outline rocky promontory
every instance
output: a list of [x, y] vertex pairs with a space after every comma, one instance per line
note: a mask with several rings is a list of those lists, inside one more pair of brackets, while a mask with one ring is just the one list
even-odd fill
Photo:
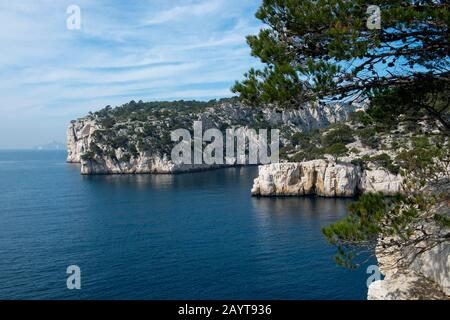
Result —
[[173, 144], [170, 137], [170, 131], [181, 128], [191, 130], [194, 121], [202, 121], [203, 129], [216, 128], [222, 131], [228, 128], [261, 129], [279, 129], [281, 133], [281, 144], [289, 144], [293, 134], [308, 131], [346, 120], [349, 113], [362, 108], [361, 104], [343, 105], [314, 105], [287, 110], [279, 110], [270, 106], [259, 108], [249, 107], [232, 98], [205, 102], [191, 101], [157, 102], [146, 103], [134, 101], [116, 108], [108, 107], [71, 122], [67, 130], [67, 145], [68, 153], [67, 162], [81, 163], [81, 174], [129, 174], [152, 173], [176, 173], [203, 170], [228, 165], [188, 164], [176, 164], [169, 158]]
[[332, 160], [313, 160], [304, 162], [271, 164], [260, 166], [258, 176], [255, 180], [251, 193], [256, 196], [292, 196], [315, 195], [327, 197], [352, 197], [364, 192], [381, 192], [387, 195], [393, 195], [401, 191], [402, 177], [388, 172], [380, 168], [372, 170], [363, 170], [358, 166], [348, 162], [338, 163]]

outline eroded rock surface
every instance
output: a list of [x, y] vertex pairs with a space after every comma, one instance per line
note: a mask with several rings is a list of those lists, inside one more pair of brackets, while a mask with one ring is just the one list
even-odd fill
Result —
[[362, 171], [360, 167], [350, 163], [337, 163], [333, 161], [325, 160], [314, 160], [310, 161], [294, 163], [283, 163], [264, 165], [260, 166], [258, 176], [255, 180], [251, 191], [254, 196], [290, 196], [313, 195], [328, 197], [351, 197], [356, 195], [361, 192], [381, 192], [387, 195], [391, 195], [401, 191], [401, 183], [402, 179], [400, 175], [394, 175], [381, 168], [368, 171]]

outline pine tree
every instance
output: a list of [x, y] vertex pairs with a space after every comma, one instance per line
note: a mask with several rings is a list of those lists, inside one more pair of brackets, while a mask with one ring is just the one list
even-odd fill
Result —
[[[336, 100], [351, 100], [363, 96], [371, 97], [374, 106], [381, 106], [384, 116], [412, 118], [417, 119], [427, 117], [437, 120], [444, 132], [450, 132], [449, 100], [450, 94], [449, 24], [450, 18], [450, 5], [448, 1], [428, 0], [369, 0], [264, 0], [256, 15], [266, 26], [258, 35], [248, 36], [247, 40], [254, 56], [258, 57], [265, 66], [262, 70], [251, 69], [246, 75], [244, 80], [236, 83], [232, 89], [246, 104], [257, 105], [271, 103], [283, 108], [298, 107], [303, 101], [318, 100], [325, 102]], [[376, 29], [377, 19], [380, 23], [380, 28]]]

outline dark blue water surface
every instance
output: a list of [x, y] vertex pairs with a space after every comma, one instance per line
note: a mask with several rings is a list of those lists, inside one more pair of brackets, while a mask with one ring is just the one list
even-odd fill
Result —
[[[251, 198], [249, 192], [258, 168], [234, 168], [180, 175], [80, 176], [78, 165], [65, 164], [65, 152], [29, 151], [0, 151], [0, 299], [280, 299], [365, 299], [367, 293], [366, 280], [368, 276], [364, 269], [350, 271], [334, 265], [335, 250], [326, 243], [319, 229], [345, 216], [350, 200], [313, 198]], [[77, 264], [81, 269], [81, 290], [68, 290], [66, 286], [66, 267]]]

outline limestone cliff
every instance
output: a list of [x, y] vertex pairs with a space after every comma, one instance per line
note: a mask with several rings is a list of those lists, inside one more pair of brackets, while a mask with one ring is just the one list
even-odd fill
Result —
[[[385, 277], [384, 280], [375, 281], [369, 286], [368, 295], [368, 300], [407, 300], [440, 299], [450, 299], [450, 246], [444, 242], [438, 244], [427, 250], [421, 251], [422, 245], [418, 245], [412, 246], [400, 252], [391, 247], [382, 248], [382, 244], [387, 241], [380, 240], [376, 254], [380, 270]], [[435, 230], [430, 230], [430, 225], [427, 226], [430, 232], [440, 232]]]
[[204, 130], [211, 128], [218, 128], [222, 130], [226, 128], [278, 128], [282, 130], [281, 142], [286, 142], [288, 137], [294, 133], [327, 126], [331, 123], [345, 120], [350, 112], [362, 107], [357, 104], [345, 106], [338, 105], [328, 106], [317, 105], [288, 111], [275, 109], [270, 107], [262, 108], [252, 108], [241, 104], [233, 99], [224, 99], [217, 102], [202, 103], [198, 102], [150, 103], [134, 102], [115, 108], [108, 107], [85, 117], [70, 122], [67, 133], [68, 162], [81, 163], [81, 174], [124, 174], [147, 173], [175, 173], [202, 170], [220, 166], [203, 164], [197, 165], [177, 165], [170, 160], [170, 152], [172, 144], [170, 140], [170, 130], [181, 128], [190, 129], [195, 121], [202, 121]]
[[367, 170], [362, 170], [359, 166], [349, 163], [337, 163], [331, 160], [314, 160], [310, 161], [295, 163], [280, 163], [260, 166], [258, 176], [255, 180], [251, 193], [256, 196], [290, 196], [313, 195], [328, 197], [351, 197], [361, 192], [381, 192], [388, 195], [394, 194], [401, 191], [401, 176], [391, 174], [383, 169]]
[[81, 163], [81, 155], [88, 150], [89, 143], [92, 141], [91, 137], [94, 131], [98, 129], [98, 125], [92, 119], [86, 118], [82, 118], [75, 121], [71, 121], [68, 127], [67, 132], [67, 152], [68, 150], [67, 162], [72, 163]]
[[[428, 239], [410, 245], [400, 251], [395, 247], [389, 246], [390, 238], [381, 239], [380, 237], [376, 251], [376, 255], [381, 273], [385, 276], [384, 280], [376, 281], [369, 286], [368, 295], [368, 300], [402, 300], [433, 299], [450, 300], [450, 248], [448, 241], [432, 242]], [[420, 225], [420, 233], [424, 232], [437, 236], [442, 239], [447, 238], [450, 231], [450, 228], [438, 224], [434, 221], [427, 220]], [[448, 203], [442, 203], [439, 205], [435, 205], [434, 210], [446, 215], [450, 215], [450, 207]], [[450, 185], [447, 183], [442, 185], [438, 188], [434, 188], [432, 192], [450, 192]]]

